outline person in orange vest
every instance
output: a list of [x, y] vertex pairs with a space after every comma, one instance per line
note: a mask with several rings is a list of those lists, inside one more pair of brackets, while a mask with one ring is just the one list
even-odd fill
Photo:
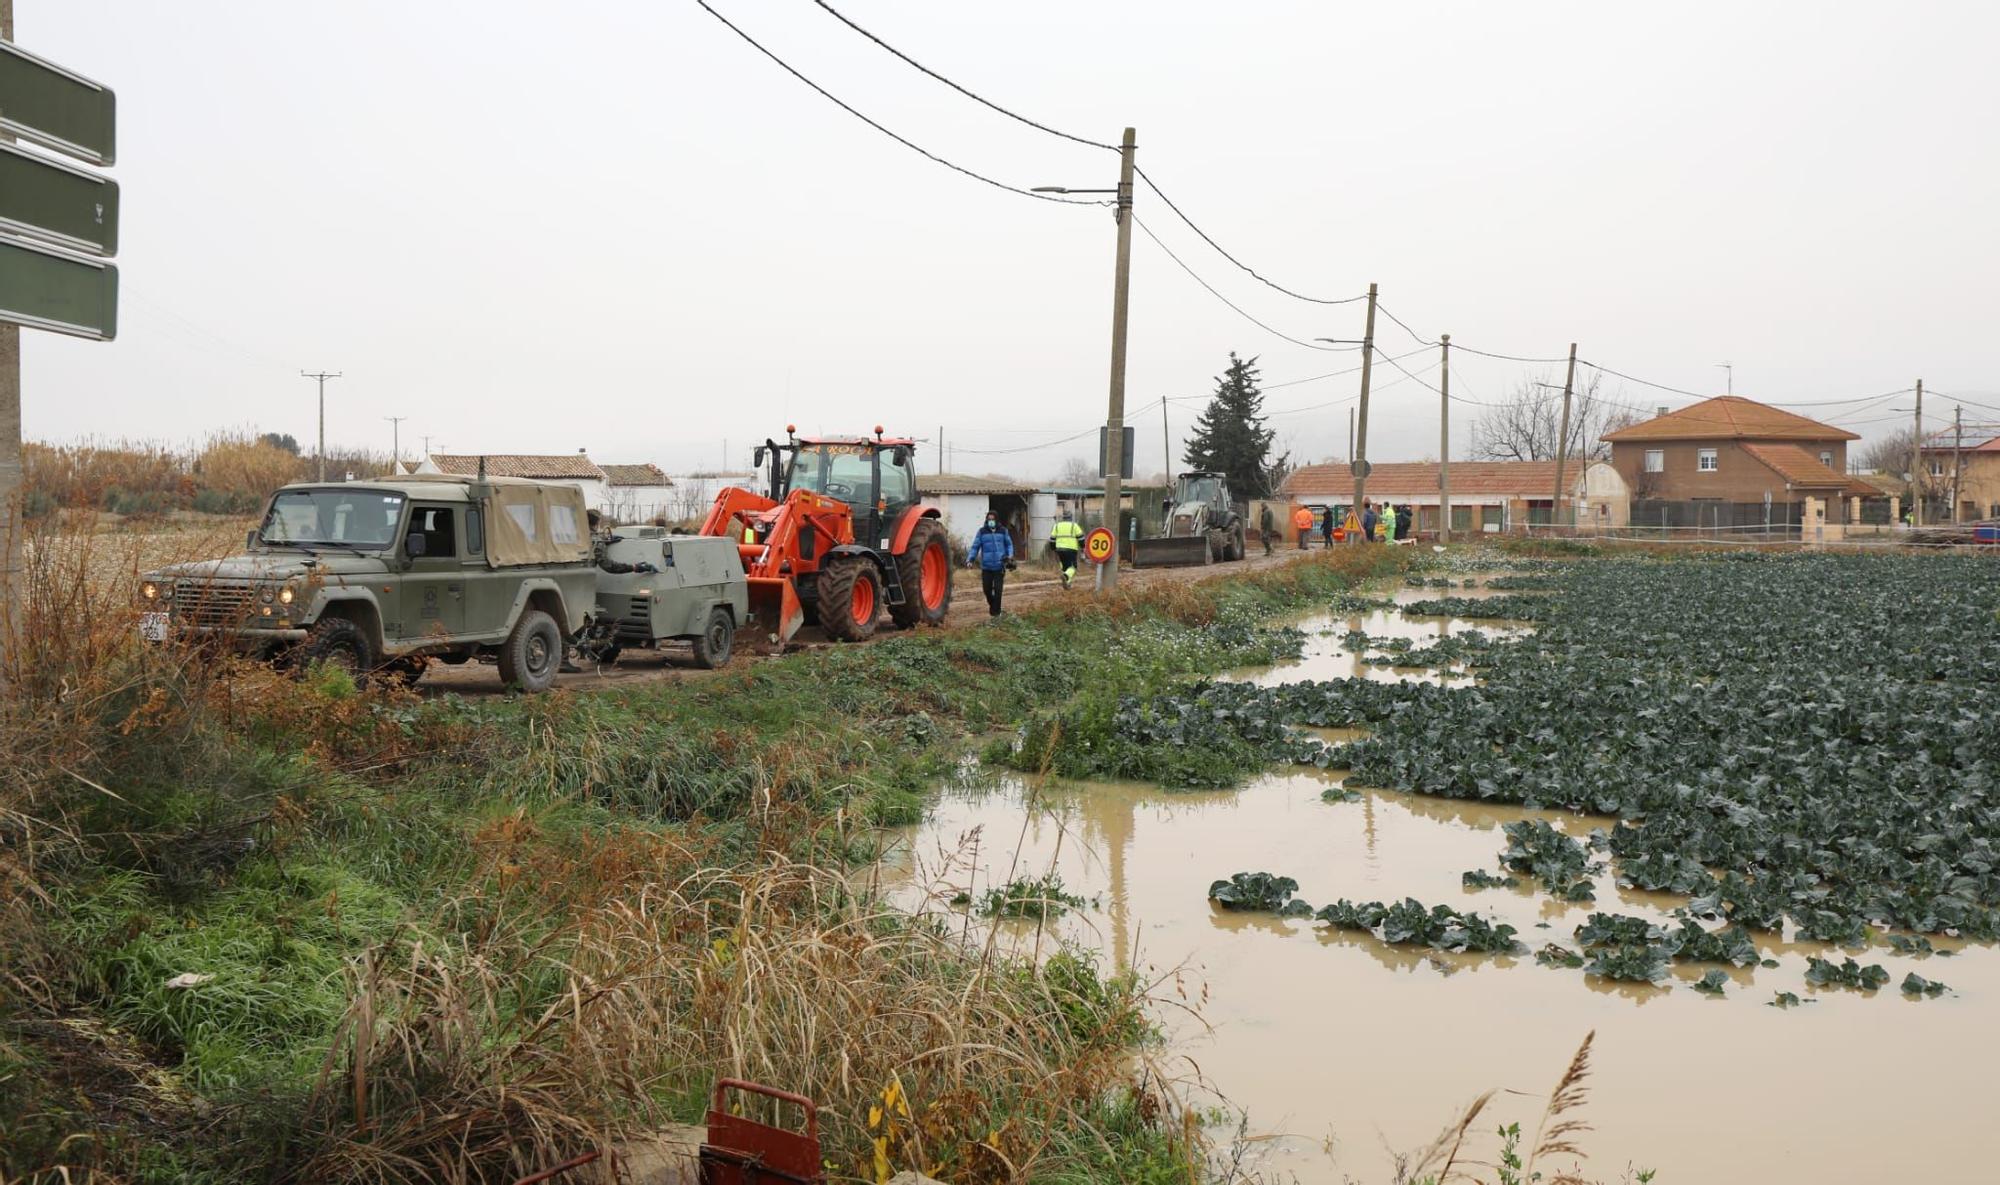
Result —
[[1313, 525], [1313, 512], [1303, 505], [1298, 505], [1292, 515], [1292, 525], [1297, 533], [1299, 550], [1304, 550], [1308, 549], [1308, 541]]

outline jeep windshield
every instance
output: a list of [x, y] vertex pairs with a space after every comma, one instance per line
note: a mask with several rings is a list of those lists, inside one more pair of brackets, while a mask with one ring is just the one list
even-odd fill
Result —
[[394, 547], [405, 501], [402, 495], [388, 491], [358, 488], [282, 490], [274, 498], [258, 534], [265, 544], [304, 547], [325, 546], [352, 549], [384, 549]]

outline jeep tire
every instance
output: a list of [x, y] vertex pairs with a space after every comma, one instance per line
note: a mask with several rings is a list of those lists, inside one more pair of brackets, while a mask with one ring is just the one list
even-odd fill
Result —
[[733, 619], [728, 609], [718, 606], [712, 609], [702, 633], [695, 636], [692, 643], [694, 660], [700, 668], [713, 670], [727, 665], [732, 654], [735, 628]]
[[499, 672], [503, 685], [532, 693], [544, 692], [554, 685], [564, 658], [565, 647], [561, 632], [553, 618], [541, 610], [530, 608], [523, 611], [514, 629], [500, 647], [498, 658]]
[[357, 684], [363, 684], [378, 663], [369, 635], [354, 621], [346, 617], [326, 616], [320, 618], [309, 630], [306, 640], [299, 647], [298, 655], [301, 665], [307, 667], [316, 664], [345, 671]]

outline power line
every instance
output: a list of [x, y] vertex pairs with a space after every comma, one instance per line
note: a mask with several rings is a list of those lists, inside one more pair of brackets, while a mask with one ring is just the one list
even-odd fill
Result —
[[1339, 299], [1320, 298], [1306, 295], [1281, 286], [1265, 277], [1227, 251], [1181, 210], [1145, 171], [1135, 165], [1135, 172], [1162, 201], [1207, 244], [1237, 267], [1267, 286], [1288, 296], [1311, 303], [1326, 305], [1343, 305], [1367, 299], [1365, 294]]
[[1134, 223], [1182, 270], [1224, 304], [1248, 321], [1269, 333], [1288, 342], [1311, 349], [1329, 352], [1343, 352], [1359, 348], [1324, 345], [1293, 337], [1266, 324], [1232, 302], [1199, 275], [1155, 235], [1145, 223], [1134, 215]]
[[1091, 147], [1114, 152], [1119, 151], [1117, 146], [1088, 139], [1053, 128], [1021, 115], [987, 99], [917, 61], [858, 24], [823, 0], [813, 0], [819, 7], [852, 29], [902, 61], [928, 76], [988, 108], [1025, 125], [1055, 136]]
[[925, 157], [952, 170], [996, 188], [1039, 200], [1067, 204], [1109, 206], [1109, 202], [1079, 199], [1039, 193], [993, 179], [937, 155], [892, 131], [837, 97], [807, 77], [725, 17], [704, 0], [696, 0], [697, 4], [739, 37], [794, 77], [831, 102], [884, 135]]

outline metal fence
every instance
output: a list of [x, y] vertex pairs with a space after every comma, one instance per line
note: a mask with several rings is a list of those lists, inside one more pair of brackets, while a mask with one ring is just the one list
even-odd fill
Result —
[[1630, 508], [1629, 533], [1640, 535], [1654, 529], [1664, 535], [1711, 534], [1720, 537], [1764, 537], [1786, 539], [1799, 539], [1803, 525], [1804, 503], [1778, 502], [1728, 502], [1717, 500], [1672, 501], [1664, 500], [1633, 500]]

